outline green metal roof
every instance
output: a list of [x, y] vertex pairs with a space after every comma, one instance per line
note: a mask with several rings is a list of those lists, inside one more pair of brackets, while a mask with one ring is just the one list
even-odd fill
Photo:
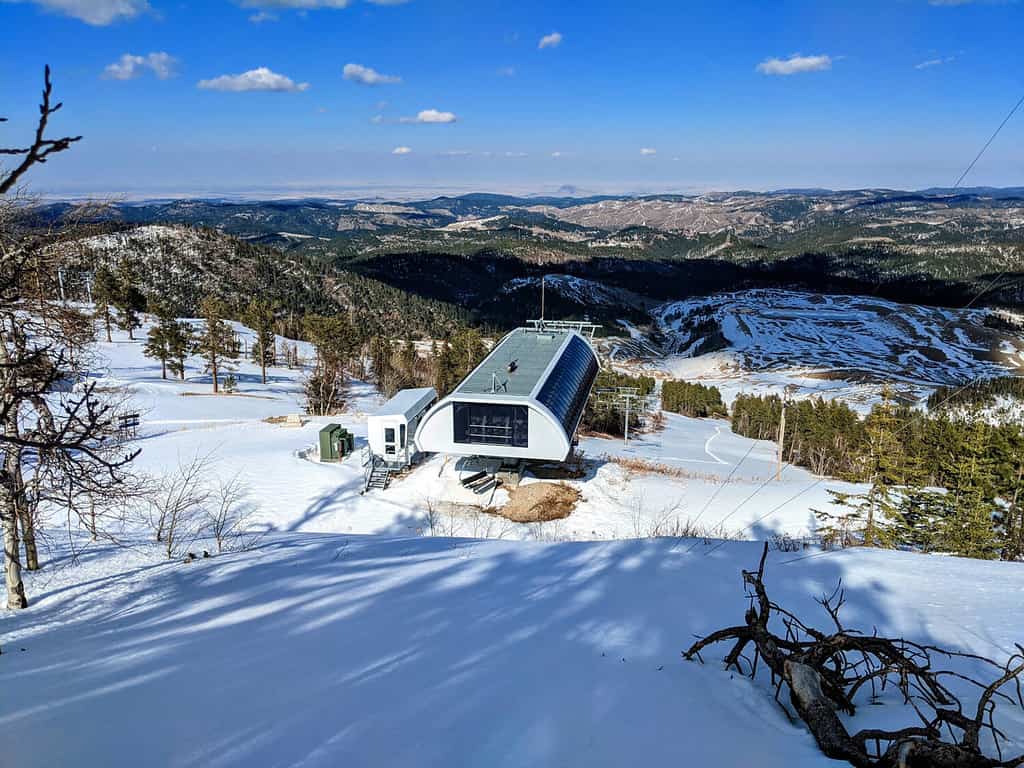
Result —
[[[557, 353], [570, 334], [566, 332], [541, 332], [518, 328], [505, 337], [488, 355], [485, 359], [456, 389], [453, 394], [495, 394], [527, 397], [532, 393]], [[510, 372], [508, 364], [515, 361], [515, 370]]]

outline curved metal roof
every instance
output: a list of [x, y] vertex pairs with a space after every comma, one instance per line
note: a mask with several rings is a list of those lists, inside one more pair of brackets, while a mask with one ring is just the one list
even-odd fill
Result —
[[588, 343], [576, 334], [572, 334], [537, 394], [536, 399], [547, 407], [562, 424], [567, 434], [571, 435], [577, 428], [599, 368], [596, 356]]

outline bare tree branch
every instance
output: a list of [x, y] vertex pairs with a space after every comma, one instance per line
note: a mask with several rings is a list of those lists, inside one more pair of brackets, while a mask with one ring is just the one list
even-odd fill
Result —
[[[23, 156], [22, 161], [11, 170], [0, 176], [0, 194], [6, 194], [33, 165], [47, 162], [49, 156], [69, 149], [72, 144], [81, 140], [82, 136], [66, 137], [55, 139], [48, 139], [45, 134], [49, 118], [63, 106], [62, 102], [51, 105], [52, 90], [51, 73], [48, 64], [44, 71], [44, 87], [39, 110], [40, 114], [32, 144], [24, 148], [0, 148], [0, 155]], [[0, 118], [0, 121], [6, 122], [6, 118]]]

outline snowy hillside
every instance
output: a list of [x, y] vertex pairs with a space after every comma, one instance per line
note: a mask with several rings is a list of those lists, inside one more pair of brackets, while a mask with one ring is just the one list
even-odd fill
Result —
[[[19, 736], [5, 744], [5, 764], [24, 768], [70, 765], [134, 768], [140, 765], [191, 768], [262, 766], [724, 766], [827, 766], [806, 730], [785, 719], [765, 678], [755, 684], [724, 671], [710, 653], [705, 667], [679, 658], [695, 635], [740, 622], [746, 608], [738, 570], [757, 564], [758, 545], [737, 543], [687, 550], [670, 541], [537, 544], [406, 537], [276, 534], [255, 551], [188, 563], [168, 562], [145, 546], [91, 550], [77, 567], [52, 566], [29, 581], [35, 607], [0, 619], [0, 727]], [[774, 598], [827, 627], [814, 598], [842, 580], [847, 592], [846, 618], [855, 625], [1004, 659], [1024, 634], [1019, 608], [1024, 570], [1003, 564], [864, 550], [848, 550], [814, 558], [773, 552], [767, 571]], [[864, 694], [856, 724], [906, 725], [896, 701], [870, 707]], [[1004, 701], [996, 714], [1018, 753], [1024, 748], [1024, 713]], [[961, 660], [956, 669], [979, 672]]]
[[[240, 476], [259, 512], [253, 521], [265, 534], [254, 550], [170, 562], [139, 520], [129, 519], [116, 545], [92, 542], [52, 520], [43, 570], [25, 575], [32, 606], [0, 617], [0, 726], [21, 736], [6, 745], [4, 758], [19, 768], [54, 765], [203, 767], [380, 765], [593, 766], [826, 766], [811, 736], [780, 712], [766, 678], [753, 683], [722, 671], [715, 655], [703, 666], [679, 658], [695, 635], [740, 622], [747, 604], [738, 572], [756, 564], [760, 543], [666, 536], [681, 521], [746, 539], [813, 533], [813, 507], [828, 504], [826, 489], [842, 485], [788, 466], [776, 482], [774, 444], [736, 437], [725, 422], [669, 416], [664, 431], [630, 442], [587, 438], [585, 476], [567, 480], [583, 497], [568, 519], [521, 525], [480, 511], [507, 502], [507, 492], [486, 499], [460, 486], [461, 465], [434, 457], [385, 490], [361, 495], [363, 472], [357, 453], [339, 464], [319, 464], [313, 450], [323, 418], [293, 429], [272, 418], [301, 411], [303, 369], [271, 368], [264, 386], [250, 361], [238, 364], [238, 392], [212, 396], [209, 378], [191, 358], [185, 382], [160, 379], [159, 365], [141, 355], [142, 342], [117, 333], [113, 343], [98, 343], [97, 381], [125, 385], [143, 414], [137, 470], [159, 476], [195, 454], [212, 454], [218, 477]], [[846, 617], [850, 625], [1004, 659], [1024, 636], [1019, 607], [1024, 571], [1009, 564], [870, 550], [772, 552], [767, 573], [776, 600], [827, 626], [814, 599], [842, 581], [847, 593]], [[365, 442], [366, 416], [381, 400], [368, 386], [355, 385], [347, 412], [336, 418]], [[906, 725], [898, 703], [887, 697], [883, 706], [861, 706], [856, 724]], [[998, 715], [1017, 752], [1024, 748], [1024, 712], [1003, 702]], [[958, 671], [988, 674], [962, 658], [952, 663]], [[442, 511], [433, 537], [426, 511]], [[252, 333], [234, 325], [248, 345]]]
[[[1019, 372], [1024, 366], [1024, 341], [1010, 334], [984, 326], [985, 310], [951, 310], [890, 302], [878, 298], [772, 290], [750, 290], [663, 304], [654, 311], [654, 319], [672, 354], [655, 365], [673, 376], [718, 385], [729, 400], [739, 391], [783, 391], [786, 387], [803, 394], [841, 395], [863, 405], [876, 398], [882, 382], [895, 383], [899, 393], [916, 401], [936, 386]], [[706, 341], [709, 328], [720, 335], [724, 350], [696, 356]]]
[[[96, 372], [104, 383], [128, 386], [133, 402], [143, 413], [136, 468], [158, 476], [191, 456], [215, 452], [216, 472], [224, 478], [238, 474], [260, 501], [259, 523], [275, 530], [357, 533], [409, 534], [425, 530], [428, 505], [444, 510], [446, 533], [465, 536], [552, 540], [629, 538], [693, 520], [706, 530], [718, 529], [743, 538], [761, 538], [773, 532], [803, 537], [814, 532], [813, 508], [829, 504], [828, 488], [848, 488], [847, 484], [815, 477], [799, 467], [787, 466], [780, 482], [774, 481], [776, 451], [774, 443], [754, 441], [734, 435], [726, 422], [668, 415], [664, 431], [638, 437], [626, 448], [620, 440], [587, 438], [580, 444], [588, 461], [584, 478], [565, 480], [583, 495], [570, 517], [541, 524], [519, 524], [479, 514], [480, 509], [508, 501], [508, 493], [477, 494], [462, 487], [458, 479], [470, 473], [460, 463], [433, 456], [407, 476], [398, 478], [386, 492], [362, 495], [364, 472], [359, 453], [365, 443], [366, 417], [381, 401], [368, 385], [354, 385], [347, 414], [308, 421], [301, 429], [266, 422], [267, 418], [302, 412], [302, 369], [269, 368], [267, 385], [260, 384], [259, 369], [249, 361], [240, 362], [236, 375], [240, 383], [235, 394], [212, 395], [209, 376], [200, 372], [201, 360], [190, 358], [186, 381], [161, 380], [159, 364], [142, 356], [143, 327], [133, 343], [116, 331], [114, 344], [98, 343], [98, 353], [108, 366]], [[357, 434], [357, 451], [339, 464], [320, 464], [314, 455], [318, 429], [336, 420]], [[249, 345], [252, 332], [233, 324]], [[300, 353], [310, 360], [311, 350], [300, 343]]]

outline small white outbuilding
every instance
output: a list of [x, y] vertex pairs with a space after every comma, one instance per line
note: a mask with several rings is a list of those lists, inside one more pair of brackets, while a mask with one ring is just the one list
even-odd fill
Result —
[[404, 389], [396, 394], [367, 419], [368, 445], [373, 456], [390, 465], [407, 465], [418, 451], [413, 438], [422, 417], [437, 399], [436, 389], [429, 388]]

